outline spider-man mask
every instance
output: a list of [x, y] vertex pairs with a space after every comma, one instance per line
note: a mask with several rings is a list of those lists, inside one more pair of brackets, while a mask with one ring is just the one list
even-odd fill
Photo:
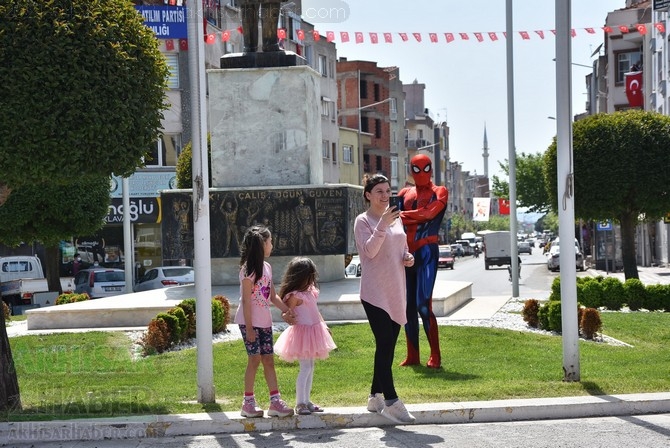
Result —
[[429, 157], [423, 154], [420, 154], [413, 157], [410, 162], [411, 164], [411, 169], [414, 180], [417, 187], [426, 186], [431, 184], [432, 166], [431, 161]]

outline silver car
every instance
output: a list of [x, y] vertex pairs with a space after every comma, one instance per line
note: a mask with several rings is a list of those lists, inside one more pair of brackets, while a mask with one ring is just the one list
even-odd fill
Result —
[[134, 288], [135, 292], [159, 289], [174, 286], [186, 285], [194, 283], [194, 268], [189, 266], [163, 266], [149, 269], [138, 281]]
[[123, 269], [118, 269], [99, 267], [94, 268], [90, 268], [79, 271], [74, 278], [74, 293], [87, 293], [91, 299], [113, 296], [125, 293], [125, 273]]
[[[550, 250], [547, 255], [547, 269], [551, 271], [558, 271], [560, 268], [560, 245], [552, 243]], [[583, 255], [580, 251], [578, 245], [575, 248], [575, 258], [576, 268], [580, 271], [585, 271], [585, 263]]]

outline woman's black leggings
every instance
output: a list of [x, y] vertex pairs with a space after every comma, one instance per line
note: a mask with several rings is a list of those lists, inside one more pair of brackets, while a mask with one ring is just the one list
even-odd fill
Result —
[[362, 303], [375, 339], [375, 351], [373, 377], [371, 388], [371, 394], [383, 393], [385, 400], [392, 400], [398, 398], [394, 385], [392, 369], [395, 348], [401, 326], [390, 318], [387, 312], [362, 300]]

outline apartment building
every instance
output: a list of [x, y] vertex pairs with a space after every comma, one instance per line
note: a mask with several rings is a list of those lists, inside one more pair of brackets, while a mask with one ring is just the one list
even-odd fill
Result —
[[[400, 164], [404, 165], [406, 158], [405, 144], [402, 138], [404, 126], [404, 95], [399, 78], [399, 67], [378, 67], [376, 62], [364, 61], [349, 61], [345, 58], [340, 58], [337, 62], [337, 74], [339, 122], [340, 127], [357, 130], [359, 135], [359, 180], [364, 173], [382, 173], [390, 179], [393, 191], [398, 191], [404, 184], [406, 172], [399, 169]], [[363, 138], [363, 134], [370, 134], [369, 144]]]

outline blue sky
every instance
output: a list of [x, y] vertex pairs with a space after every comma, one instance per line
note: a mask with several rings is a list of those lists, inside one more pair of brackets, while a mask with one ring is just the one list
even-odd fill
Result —
[[[490, 151], [488, 175], [501, 174], [497, 164], [508, 157], [506, 71], [506, 44], [502, 34], [506, 28], [506, 0], [412, 0], [303, 0], [303, 11], [312, 6], [347, 5], [349, 15], [342, 20], [312, 21], [319, 32], [336, 31], [338, 56], [354, 60], [376, 61], [380, 66], [399, 66], [401, 81], [406, 84], [415, 81], [426, 84], [426, 106], [431, 110], [434, 119], [447, 122], [450, 127], [451, 160], [464, 163], [463, 169], [483, 174], [482, 148], [484, 127], [486, 123]], [[555, 134], [556, 121], [546, 118], [555, 115], [555, 39], [550, 30], [555, 29], [555, 3], [550, 0], [514, 0], [515, 137], [517, 152], [533, 153], [544, 152]], [[625, 7], [625, 0], [572, 0], [572, 27], [578, 32], [572, 40], [572, 63], [591, 65], [593, 59], [591, 55], [603, 40], [603, 27], [608, 12]], [[586, 99], [584, 76], [590, 72], [588, 68], [573, 65], [573, 114], [584, 112]], [[364, 32], [365, 44], [354, 44], [354, 32]], [[352, 42], [340, 43], [339, 31], [348, 31]], [[373, 45], [369, 39], [369, 32], [379, 32], [380, 43]], [[383, 32], [393, 32], [393, 44], [383, 43]], [[455, 33], [456, 39], [447, 45], [444, 32]], [[428, 33], [438, 33], [439, 43], [428, 42]], [[409, 41], [401, 42], [398, 32], [409, 33]], [[412, 36], [414, 32], [422, 33], [422, 42], [418, 44]], [[528, 31], [530, 39], [522, 40], [517, 31]], [[463, 41], [457, 36], [461, 32], [468, 33], [471, 40]], [[475, 32], [484, 34], [484, 40], [480, 44], [474, 37]], [[497, 33], [498, 41], [491, 41], [488, 32]], [[595, 28], [595, 34], [588, 34], [583, 28]], [[544, 40], [539, 37], [535, 30], [544, 31]]]

